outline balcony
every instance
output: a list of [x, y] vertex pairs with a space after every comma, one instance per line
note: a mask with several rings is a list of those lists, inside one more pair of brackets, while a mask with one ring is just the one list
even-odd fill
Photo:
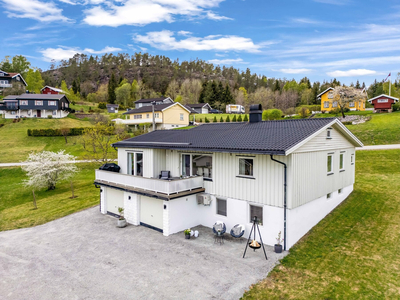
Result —
[[95, 183], [108, 186], [126, 189], [135, 192], [143, 193], [144, 192], [152, 196], [159, 196], [166, 199], [174, 198], [180, 194], [195, 191], [200, 192], [204, 191], [203, 184], [203, 176], [198, 176], [186, 178], [171, 178], [170, 180], [166, 180], [136, 176], [100, 170], [96, 170], [95, 175]]
[[8, 84], [0, 83], [0, 87], [3, 88], [11, 88], [12, 86], [12, 84]]
[[[146, 123], [153, 123], [153, 119], [151, 118], [146, 118], [142, 119], [131, 119], [121, 120], [120, 123], [130, 125], [136, 125]], [[162, 123], [162, 119], [160, 118], [155, 118], [155, 123], [157, 124]]]

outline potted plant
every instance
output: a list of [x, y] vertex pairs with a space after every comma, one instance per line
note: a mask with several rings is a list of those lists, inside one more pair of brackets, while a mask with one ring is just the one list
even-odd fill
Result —
[[285, 240], [281, 238], [281, 231], [280, 231], [277, 238], [276, 237], [277, 242], [278, 243], [274, 245], [275, 251], [275, 253], [282, 253], [282, 247], [281, 243]]
[[190, 230], [190, 228], [185, 230], [184, 229], [185, 239], [190, 239], [191, 228]]
[[118, 211], [120, 215], [119, 220], [118, 218], [118, 223], [117, 227], [121, 228], [126, 227], [127, 223], [126, 224], [126, 219], [124, 217], [124, 208], [120, 207], [118, 207]]

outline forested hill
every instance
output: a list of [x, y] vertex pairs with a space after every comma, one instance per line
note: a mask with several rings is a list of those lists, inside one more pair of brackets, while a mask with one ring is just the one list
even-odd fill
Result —
[[[173, 61], [168, 57], [143, 53], [136, 53], [131, 56], [127, 54], [106, 54], [101, 57], [88, 56], [84, 54], [77, 54], [67, 61], [63, 60], [57, 65], [52, 64], [51, 69], [42, 73], [45, 85], [61, 87], [63, 79], [68, 87], [73, 87], [74, 92], [79, 91], [80, 97], [89, 98], [98, 102], [106, 98], [104, 94], [109, 88], [108, 83], [114, 77], [116, 82], [115, 89], [122, 84], [135, 82], [136, 86], [132, 86], [131, 96], [129, 100], [125, 99], [123, 104], [131, 105], [132, 101], [142, 98], [165, 95], [184, 103], [208, 102], [217, 107], [223, 107], [226, 103], [231, 102], [247, 106], [251, 103], [262, 103], [265, 108], [275, 107], [285, 110], [303, 104], [317, 104], [317, 95], [328, 87], [340, 85], [340, 82], [334, 79], [329, 82], [317, 82], [311, 83], [306, 76], [298, 82], [294, 80], [278, 79], [261, 74], [252, 73], [248, 67], [245, 72], [231, 67], [217, 66], [200, 59], [179, 62], [179, 59]], [[358, 81], [354, 87], [362, 87]]]

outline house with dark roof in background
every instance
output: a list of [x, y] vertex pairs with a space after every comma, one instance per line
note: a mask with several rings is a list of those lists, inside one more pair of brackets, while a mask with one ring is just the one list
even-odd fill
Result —
[[190, 108], [196, 112], [196, 113], [201, 114], [209, 114], [211, 109], [212, 109], [210, 105], [207, 103], [199, 103], [197, 104], [189, 104], [185, 105], [185, 106]]
[[64, 118], [69, 114], [70, 108], [69, 109], [70, 103], [66, 95], [62, 94], [24, 94], [20, 95], [11, 95], [4, 97], [2, 101], [0, 101], [0, 111], [3, 111], [5, 118], [10, 119], [25, 117], [28, 118], [48, 118], [50, 115], [53, 118]]
[[158, 98], [141, 99], [134, 102], [135, 104], [135, 108], [137, 109], [146, 106], [151, 106], [153, 102], [155, 106], [156, 105], [167, 104], [172, 104], [175, 102], [169, 97], [160, 97]]
[[154, 121], [157, 129], [171, 129], [180, 127], [184, 127], [189, 125], [189, 115], [195, 112], [177, 102], [170, 103], [166, 103], [153, 105], [145, 105], [135, 109], [128, 111], [124, 113], [128, 118], [124, 120], [120, 119], [117, 122], [129, 125], [133, 125], [148, 124], [153, 122], [153, 107], [154, 109]]
[[184, 130], [155, 131], [112, 144], [118, 151], [119, 173], [96, 170], [95, 184], [101, 188], [100, 199], [100, 209], [103, 214], [118, 215], [118, 207], [124, 207], [127, 222], [134, 225], [143, 225], [161, 232], [167, 236], [201, 224], [211, 228], [217, 220], [226, 224], [227, 232], [237, 223], [245, 226], [245, 237], [249, 236], [253, 217], [257, 215], [264, 244], [274, 245], [279, 232], [284, 235], [286, 251], [291, 247], [315, 225], [352, 193], [355, 179], [355, 147], [363, 147], [362, 143], [336, 118], [297, 119], [273, 121], [261, 121], [262, 108], [260, 104], [250, 107], [250, 122], [210, 123]]
[[0, 91], [1, 91], [5, 88], [12, 88], [14, 83], [19, 83], [25, 86], [27, 86], [27, 84], [21, 75], [22, 74], [16, 73], [11, 73], [0, 70]]

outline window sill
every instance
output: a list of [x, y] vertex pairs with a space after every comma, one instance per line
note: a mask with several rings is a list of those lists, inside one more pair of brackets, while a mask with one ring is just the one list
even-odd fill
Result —
[[332, 139], [332, 137], [326, 137], [326, 139]]
[[205, 181], [208, 181], [213, 182], [213, 179], [209, 178], [205, 178], [203, 177], [204, 182]]
[[251, 179], [255, 180], [257, 178], [254, 177], [241, 175], [237, 175], [236, 178], [238, 178]]
[[342, 169], [344, 170], [339, 170], [339, 172], [344, 172], [346, 170]]
[[327, 173], [327, 176], [329, 176], [334, 174], [332, 171], [331, 173]]

